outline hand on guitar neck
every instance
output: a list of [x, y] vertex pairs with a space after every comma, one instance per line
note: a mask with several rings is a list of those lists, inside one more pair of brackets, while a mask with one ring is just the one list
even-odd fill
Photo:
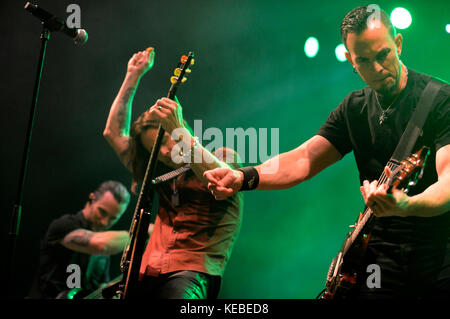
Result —
[[355, 293], [356, 280], [361, 270], [360, 266], [370, 238], [370, 232], [374, 220], [373, 216], [377, 217], [392, 216], [406, 216], [406, 211], [405, 207], [409, 204], [410, 197], [406, 195], [410, 186], [416, 185], [418, 180], [421, 179], [426, 160], [430, 149], [424, 146], [418, 152], [403, 160], [399, 165], [397, 161], [389, 161], [383, 173], [378, 181], [369, 182], [366, 179], [360, 189], [367, 207], [364, 212], [360, 214], [357, 223], [350, 227], [354, 229], [347, 234], [345, 241], [337, 255], [333, 260], [330, 266], [327, 277], [326, 288], [318, 296], [324, 299], [346, 298]]
[[[379, 184], [377, 180], [370, 182], [366, 179], [360, 189], [365, 203], [373, 212], [376, 217], [398, 216], [405, 217], [407, 216], [406, 209], [408, 206], [410, 197], [403, 191], [397, 188], [397, 184], [389, 187], [387, 183], [381, 183]], [[388, 179], [392, 176], [392, 172], [390, 168], [386, 166], [384, 170], [384, 174]]]

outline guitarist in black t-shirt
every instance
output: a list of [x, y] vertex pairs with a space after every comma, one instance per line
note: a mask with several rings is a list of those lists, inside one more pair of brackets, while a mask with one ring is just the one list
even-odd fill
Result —
[[[79, 289], [88, 292], [97, 288], [110, 280], [109, 275], [110, 256], [122, 252], [129, 238], [128, 231], [108, 231], [120, 218], [125, 211], [130, 200], [130, 194], [120, 182], [108, 181], [101, 184], [97, 190], [89, 194], [89, 199], [84, 208], [75, 215], [65, 215], [52, 221], [41, 244], [39, 267], [30, 291], [27, 298], [36, 299], [73, 298]], [[71, 280], [70, 276], [76, 276], [75, 272], [79, 272], [79, 286], [75, 277]], [[73, 284], [78, 287], [72, 287]]]
[[[361, 286], [356, 296], [362, 298], [403, 298], [450, 297], [450, 91], [450, 86], [445, 83], [438, 93], [423, 128], [423, 132], [412, 149], [416, 152], [424, 144], [431, 149], [422, 178], [408, 195], [395, 187], [388, 193], [386, 184], [378, 184], [377, 178], [382, 174], [390, 178], [392, 171], [385, 166], [395, 149], [414, 109], [421, 106], [418, 101], [431, 77], [409, 70], [400, 60], [403, 41], [402, 35], [398, 34], [384, 11], [373, 12], [372, 6], [362, 6], [354, 9], [346, 15], [341, 24], [341, 37], [347, 49], [346, 58], [369, 87], [350, 93], [332, 113], [317, 134], [292, 151], [279, 155], [256, 167], [248, 167], [240, 170], [216, 169], [206, 172], [205, 176], [209, 181], [209, 189], [217, 199], [223, 199], [241, 190], [268, 190], [288, 188], [308, 180], [353, 150], [361, 178], [361, 191], [365, 203], [377, 218], [369, 239], [365, 261], [366, 265], [377, 264], [381, 270], [381, 287], [368, 287], [364, 278], [359, 278]], [[271, 167], [278, 167], [277, 171], [271, 172]]]

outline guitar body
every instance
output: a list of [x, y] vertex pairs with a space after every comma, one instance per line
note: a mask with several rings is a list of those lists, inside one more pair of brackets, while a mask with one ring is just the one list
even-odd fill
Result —
[[358, 288], [357, 286], [358, 280], [364, 270], [361, 266], [363, 258], [366, 252], [368, 243], [371, 236], [365, 233], [358, 237], [352, 246], [344, 256], [342, 249], [339, 253], [333, 260], [330, 269], [331, 275], [327, 281], [327, 289], [322, 299], [344, 299], [353, 297], [357, 292]]
[[[365, 269], [362, 269], [363, 265], [363, 260], [366, 254], [367, 248], [370, 238], [370, 233], [376, 218], [370, 208], [366, 208], [364, 212], [359, 215], [358, 219], [354, 225], [350, 226], [353, 230], [347, 234], [345, 241], [337, 256], [333, 259], [328, 272], [325, 291], [321, 297], [323, 299], [348, 299], [354, 297], [359, 289], [358, 284], [364, 284], [359, 280]], [[383, 184], [387, 184], [389, 193], [393, 187], [401, 189], [406, 193], [411, 185], [413, 187], [422, 176], [423, 171], [429, 152], [428, 147], [424, 146], [416, 153], [399, 163], [393, 160], [389, 161], [387, 165], [392, 171], [391, 177], [387, 178], [383, 173], [378, 182], [379, 185]]]

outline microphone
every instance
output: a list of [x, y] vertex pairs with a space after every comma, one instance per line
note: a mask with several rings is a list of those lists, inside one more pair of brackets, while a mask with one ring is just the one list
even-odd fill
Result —
[[52, 31], [61, 31], [73, 39], [74, 43], [77, 45], [82, 45], [86, 43], [88, 39], [88, 33], [83, 29], [69, 28], [63, 20], [53, 15], [40, 7], [29, 2], [26, 2], [24, 9], [26, 10], [36, 17], [42, 21], [45, 27]]

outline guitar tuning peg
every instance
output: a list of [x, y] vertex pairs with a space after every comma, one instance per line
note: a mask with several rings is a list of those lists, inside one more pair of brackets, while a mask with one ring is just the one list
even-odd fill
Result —
[[188, 57], [184, 55], [181, 57], [181, 63], [183, 63], [183, 64], [187, 62]]
[[187, 73], [191, 73], [192, 72], [191, 69], [188, 68], [184, 71]]
[[186, 76], [185, 78], [184, 76], [181, 82], [181, 83], [185, 83], [187, 80]]
[[190, 65], [194, 65], [195, 61], [192, 57], [190, 64]]
[[174, 71], [174, 75], [178, 77], [181, 73], [181, 69], [180, 68], [176, 68]]
[[177, 82], [178, 78], [179, 77], [173, 76], [170, 78], [170, 82], [173, 84], [175, 84]]

